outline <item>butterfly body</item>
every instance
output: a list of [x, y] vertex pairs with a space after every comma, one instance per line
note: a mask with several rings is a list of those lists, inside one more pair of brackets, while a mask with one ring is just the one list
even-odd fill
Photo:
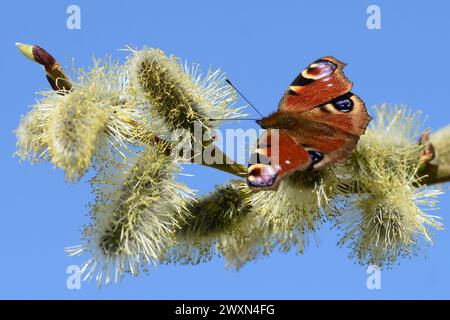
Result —
[[[312, 63], [299, 74], [290, 85], [281, 99], [277, 111], [257, 122], [266, 132], [260, 139], [255, 159], [248, 169], [248, 185], [255, 190], [276, 189], [283, 178], [298, 170], [319, 170], [333, 163], [342, 163], [346, 162], [360, 137], [364, 132], [371, 118], [368, 114], [363, 101], [357, 96], [350, 92], [353, 84], [344, 76], [343, 69], [345, 64], [332, 57], [324, 57]], [[257, 160], [264, 158], [264, 163]]]
[[269, 116], [256, 121], [263, 129], [281, 129], [285, 130], [294, 129], [298, 124], [296, 115], [292, 112], [286, 112], [280, 111], [271, 114]]

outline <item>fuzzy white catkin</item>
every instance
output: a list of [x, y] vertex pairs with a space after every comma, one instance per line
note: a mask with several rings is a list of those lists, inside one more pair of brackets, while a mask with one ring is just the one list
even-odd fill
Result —
[[123, 158], [129, 144], [139, 141], [141, 133], [145, 131], [139, 126], [143, 121], [147, 106], [142, 100], [138, 99], [128, 85], [128, 71], [117, 61], [96, 59], [92, 68], [88, 71], [78, 70], [76, 79], [73, 83], [73, 89], [68, 95], [57, 91], [44, 91], [40, 93], [42, 97], [27, 116], [23, 118], [17, 131], [18, 147], [17, 154], [23, 159], [30, 159], [34, 162], [41, 160], [48, 160], [58, 167], [64, 170], [68, 181], [78, 181], [90, 167], [95, 157], [102, 158], [109, 158], [111, 152], [120, 154]]
[[169, 247], [175, 244], [175, 233], [183, 224], [189, 214], [186, 207], [188, 202], [192, 201], [193, 191], [175, 180], [175, 176], [180, 169], [170, 156], [165, 153], [166, 145], [156, 145], [152, 147], [148, 147], [126, 163], [122, 163], [115, 166], [102, 168], [91, 183], [96, 194], [96, 200], [91, 207], [91, 214], [93, 222], [85, 231], [86, 239], [85, 244], [68, 249], [69, 254], [76, 255], [86, 253], [92, 256], [84, 265], [83, 270], [86, 277], [95, 277], [99, 284], [119, 281], [126, 272], [136, 276], [142, 270], [146, 270], [149, 265], [155, 264]]
[[271, 227], [283, 251], [289, 251], [294, 244], [297, 248], [298, 252], [303, 253], [305, 247], [309, 242], [309, 237], [314, 235], [314, 232], [318, 230], [319, 226], [327, 219], [327, 214], [332, 214], [332, 200], [342, 193], [339, 181], [334, 174], [333, 169], [330, 168], [321, 172], [314, 173], [310, 172], [297, 172], [282, 181], [279, 188], [276, 192], [266, 191], [262, 191], [257, 193], [252, 196], [252, 204], [260, 217], [266, 225]]
[[384, 105], [376, 109], [377, 117], [358, 144], [349, 164], [349, 171], [352, 176], [350, 183], [357, 193], [351, 198], [349, 203], [337, 218], [337, 224], [345, 233], [340, 243], [349, 245], [352, 249], [351, 256], [356, 258], [359, 263], [391, 267], [397, 262], [398, 257], [414, 255], [422, 248], [421, 243], [432, 243], [430, 228], [442, 229], [442, 224], [438, 221], [439, 217], [425, 212], [437, 206], [437, 197], [441, 194], [440, 190], [434, 187], [419, 187], [418, 171], [420, 166], [419, 158], [423, 147], [417, 143], [417, 138], [420, 134], [420, 114], [410, 112], [404, 107], [388, 107]]
[[235, 92], [225, 81], [225, 75], [219, 70], [210, 70], [203, 76], [198, 65], [193, 64], [190, 68], [187, 63], [183, 64], [174, 56], [167, 56], [161, 49], [148, 48], [138, 51], [132, 50], [132, 55], [128, 62], [132, 84], [139, 94], [152, 104], [152, 110], [165, 124], [170, 131], [182, 129], [192, 132], [194, 123], [199, 123], [203, 130], [208, 131], [218, 127], [222, 121], [213, 119], [228, 119], [241, 118], [246, 115], [241, 112], [242, 108], [232, 107], [237, 99]]

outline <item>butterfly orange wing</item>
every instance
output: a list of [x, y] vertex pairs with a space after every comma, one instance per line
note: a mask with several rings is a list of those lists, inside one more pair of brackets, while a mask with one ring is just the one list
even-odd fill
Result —
[[297, 124], [295, 129], [289, 129], [284, 131], [298, 144], [302, 146], [312, 155], [317, 156], [313, 161], [313, 169], [318, 170], [332, 163], [345, 163], [356, 145], [360, 137], [365, 131], [367, 126], [371, 119], [362, 100], [357, 96], [349, 92], [334, 99], [327, 103], [307, 111], [300, 113], [293, 114]]
[[317, 60], [304, 69], [294, 80], [290, 85], [284, 95], [279, 105], [279, 110], [286, 111], [303, 112], [314, 108], [328, 102], [341, 95], [350, 91], [352, 87], [352, 82], [345, 77], [343, 70], [346, 64], [332, 57], [324, 57]]
[[[281, 100], [277, 112], [260, 121], [263, 127], [270, 130], [273, 135], [274, 129], [279, 129], [279, 145], [276, 153], [270, 152], [269, 148], [259, 147], [256, 154], [265, 155], [269, 154], [269, 162], [249, 165], [248, 182], [249, 186], [255, 189], [276, 189], [281, 179], [297, 170], [304, 170], [308, 168], [318, 170], [332, 163], [341, 163], [347, 160], [360, 137], [364, 132], [371, 118], [362, 100], [351, 92], [352, 84], [343, 74], [344, 63], [332, 57], [324, 57], [314, 62], [302, 71], [291, 84]], [[287, 158], [289, 165], [284, 162]], [[274, 148], [273, 143], [270, 148]]]
[[253, 153], [248, 170], [247, 182], [249, 186], [260, 190], [265, 189], [273, 189], [277, 187], [282, 177], [288, 175], [297, 170], [306, 169], [311, 165], [312, 161], [309, 153], [300, 145], [299, 146], [290, 135], [278, 130], [267, 130], [259, 140], [258, 144], [259, 148]]

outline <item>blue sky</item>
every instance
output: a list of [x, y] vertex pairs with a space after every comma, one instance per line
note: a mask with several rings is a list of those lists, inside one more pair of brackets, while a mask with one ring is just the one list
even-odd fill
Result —
[[[435, 245], [416, 258], [401, 260], [401, 264], [392, 270], [382, 271], [382, 290], [367, 290], [365, 269], [347, 258], [349, 250], [336, 247], [338, 232], [325, 225], [318, 233], [320, 246], [311, 245], [303, 255], [274, 253], [270, 257], [250, 263], [239, 272], [226, 270], [222, 258], [196, 267], [162, 266], [139, 278], [126, 277], [122, 283], [98, 290], [94, 283], [83, 283], [80, 291], [66, 289], [66, 266], [81, 263], [84, 259], [65, 256], [64, 247], [79, 243], [80, 231], [88, 221], [86, 204], [92, 199], [86, 179], [77, 184], [67, 184], [61, 171], [48, 164], [33, 165], [18, 162], [13, 156], [16, 141], [13, 131], [38, 96], [34, 92], [49, 87], [40, 68], [20, 55], [14, 45], [16, 41], [39, 44], [54, 54], [63, 65], [70, 65], [73, 56], [77, 66], [89, 66], [93, 55], [100, 57], [109, 54], [124, 60], [124, 53], [117, 50], [126, 45], [160, 47], [165, 51], [206, 67], [210, 65], [222, 68], [255, 105], [265, 114], [274, 111], [285, 88], [301, 69], [310, 62], [324, 55], [333, 55], [348, 63], [346, 74], [354, 83], [354, 92], [363, 98], [368, 106], [388, 102], [405, 104], [428, 115], [427, 126], [437, 129], [449, 123], [449, 65], [450, 47], [448, 39], [450, 3], [443, 1], [424, 2], [398, 1], [338, 1], [170, 1], [78, 1], [4, 2], [0, 11], [1, 47], [0, 71], [3, 94], [0, 120], [1, 168], [1, 216], [0, 249], [2, 253], [0, 269], [0, 298], [103, 298], [157, 298], [210, 298], [300, 299], [319, 298], [450, 298], [450, 235], [449, 231], [435, 232]], [[214, 170], [191, 167], [186, 171], [204, 175], [189, 178], [190, 185], [203, 193], [232, 177]], [[76, 3], [81, 9], [81, 30], [66, 29], [66, 7]], [[382, 30], [368, 30], [366, 9], [372, 3], [381, 7]], [[441, 197], [440, 214], [446, 219], [450, 206], [449, 193]], [[239, 124], [245, 128], [254, 124]]]

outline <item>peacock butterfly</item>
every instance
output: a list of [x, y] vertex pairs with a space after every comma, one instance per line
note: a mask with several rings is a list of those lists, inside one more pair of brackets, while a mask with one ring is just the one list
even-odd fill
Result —
[[320, 170], [333, 163], [345, 163], [372, 118], [368, 113], [363, 101], [357, 96], [350, 92], [353, 84], [343, 74], [344, 63], [331, 56], [327, 56], [317, 60], [311, 64], [298, 75], [290, 85], [280, 101], [277, 111], [257, 122], [263, 129], [267, 129], [259, 141], [259, 147], [251, 157], [247, 178], [248, 186], [255, 190], [277, 189], [281, 180], [297, 170]]

